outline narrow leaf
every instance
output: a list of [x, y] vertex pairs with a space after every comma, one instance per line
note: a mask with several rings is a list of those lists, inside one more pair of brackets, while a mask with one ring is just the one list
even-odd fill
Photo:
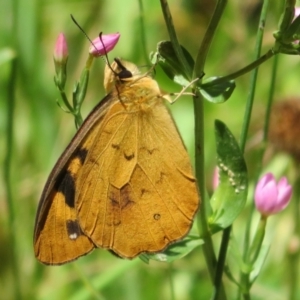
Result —
[[217, 189], [213, 195], [211, 200], [211, 204], [213, 212], [209, 219], [209, 225], [212, 232], [216, 232], [225, 228], [232, 224], [233, 222], [243, 209], [247, 198], [247, 168], [241, 151], [236, 140], [225, 124], [218, 120], [215, 120], [215, 129], [217, 149], [217, 157], [219, 173], [219, 184]]

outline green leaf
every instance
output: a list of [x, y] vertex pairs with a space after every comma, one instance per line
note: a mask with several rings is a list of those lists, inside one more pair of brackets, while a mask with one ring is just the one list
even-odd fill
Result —
[[157, 50], [152, 56], [151, 60], [153, 64], [158, 63], [169, 78], [180, 85], [185, 87], [185, 86], [189, 85], [192, 77], [192, 71], [194, 67], [194, 61], [192, 57], [186, 49], [182, 45], [181, 47], [183, 54], [185, 57], [189, 67], [190, 73], [186, 73], [185, 68], [181, 65], [179, 60], [178, 60], [174, 50], [170, 41], [160, 41], [157, 46]]
[[219, 78], [220, 77], [211, 77], [203, 81], [203, 86], [200, 87], [199, 90], [203, 97], [209, 101], [213, 103], [222, 103], [229, 99], [233, 92], [236, 86], [234, 80], [227, 81], [222, 83], [209, 86], [205, 87], [205, 83], [213, 82], [215, 80]]
[[189, 235], [182, 240], [171, 245], [163, 252], [161, 252], [153, 254], [142, 254], [138, 257], [144, 262], [148, 264], [150, 259], [162, 262], [167, 262], [169, 263], [181, 258], [182, 258], [188, 254], [197, 247], [203, 244], [203, 240], [196, 236]]
[[226, 228], [233, 223], [233, 222], [242, 210], [246, 202], [247, 194], [247, 170], [243, 155], [234, 137], [225, 124], [218, 120], [215, 120], [215, 129], [217, 149], [217, 157], [219, 173], [219, 185], [212, 197], [211, 201], [211, 205], [213, 212], [208, 221], [210, 229], [213, 233]]
[[250, 273], [250, 284], [252, 285], [259, 274], [264, 264], [268, 254], [269, 253], [270, 245], [262, 245], [260, 252], [255, 262], [252, 267], [252, 269]]

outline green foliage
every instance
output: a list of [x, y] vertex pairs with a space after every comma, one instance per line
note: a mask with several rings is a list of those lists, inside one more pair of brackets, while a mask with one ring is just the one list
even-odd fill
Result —
[[[260, 1], [229, 1], [214, 35], [202, 48], [210, 50], [198, 56], [199, 49], [214, 10], [214, 4], [227, 1], [168, 1], [181, 50], [189, 66], [185, 67], [169, 45], [170, 39], [159, 1], [124, 1], [120, 0], [100, 1], [1, 1], [0, 36], [0, 160], [1, 164], [0, 183], [0, 278], [1, 298], [6, 299], [188, 299], [212, 299], [217, 280], [214, 272], [216, 265], [225, 272], [220, 274], [227, 299], [234, 299], [244, 294], [236, 288], [241, 283], [240, 272], [250, 275], [246, 284], [251, 287], [251, 299], [299, 299], [299, 202], [296, 196], [286, 211], [270, 220], [267, 227], [266, 240], [254, 265], [245, 264], [246, 253], [256, 227], [258, 215], [253, 208], [253, 191], [259, 172], [276, 169], [278, 176], [286, 174], [296, 182], [298, 166], [285, 156], [274, 155], [263, 158], [262, 152], [268, 143], [258, 139], [267, 119], [265, 112], [269, 106], [267, 100], [270, 90], [273, 59], [259, 66], [253, 107], [247, 103], [249, 92], [249, 69], [238, 77], [225, 77], [254, 62], [256, 29], [264, 30], [263, 54], [270, 49], [275, 53], [299, 54], [299, 18], [293, 19], [293, 1], [284, 1], [291, 5], [283, 8], [283, 1], [274, 1], [269, 5], [267, 19], [258, 24]], [[160, 55], [155, 77], [162, 90], [172, 93], [180, 92], [180, 86], [189, 85], [195, 73], [185, 71], [195, 68], [203, 75], [195, 85], [198, 98], [182, 96], [170, 108], [191, 157], [204, 154], [204, 173], [207, 190], [203, 191], [202, 208], [194, 223], [206, 223], [207, 229], [201, 237], [196, 232], [168, 248], [163, 256], [163, 260], [173, 263], [159, 262], [162, 256], [153, 254], [147, 265], [138, 259], [131, 261], [122, 260], [103, 250], [99, 249], [71, 264], [55, 267], [41, 265], [34, 257], [32, 241], [33, 229], [38, 200], [50, 170], [75, 133], [73, 116], [60, 109], [56, 102], [60, 95], [54, 84], [53, 48], [58, 34], [64, 32], [68, 41], [70, 55], [68, 61], [68, 81], [65, 87], [68, 98], [72, 98], [73, 83], [78, 81], [88, 55], [89, 42], [70, 19], [70, 11], [92, 40], [101, 30], [105, 33], [120, 32], [122, 37], [109, 58], [120, 57], [145, 67], [150, 52], [157, 51]], [[274, 94], [280, 100], [299, 94], [299, 56], [280, 55]], [[83, 118], [105, 95], [102, 87], [104, 63], [98, 59], [90, 71], [88, 89], [82, 88], [78, 102], [82, 109]], [[212, 175], [219, 158], [235, 170], [244, 188], [236, 195], [228, 171], [221, 170], [219, 187], [214, 193], [212, 185]], [[193, 104], [203, 103], [204, 144], [194, 146], [194, 133]], [[213, 234], [232, 224], [235, 244], [230, 243], [225, 268], [216, 249], [221, 248], [220, 234]], [[245, 135], [242, 128], [247, 110], [252, 118]], [[212, 207], [214, 215], [201, 216], [205, 207]], [[246, 147], [237, 146], [241, 136], [246, 137]], [[216, 118], [223, 121], [216, 122], [217, 150], [213, 132]], [[247, 181], [248, 177], [248, 202], [245, 206]], [[141, 2], [144, 10], [139, 11]], [[196, 159], [195, 168], [200, 164]]]
[[210, 202], [213, 212], [208, 221], [210, 229], [212, 233], [226, 228], [232, 224], [233, 222], [242, 211], [245, 205], [247, 196], [247, 170], [243, 155], [234, 137], [225, 124], [220, 121], [216, 120], [215, 124], [217, 151], [217, 159], [219, 182], [218, 186], [213, 195]]

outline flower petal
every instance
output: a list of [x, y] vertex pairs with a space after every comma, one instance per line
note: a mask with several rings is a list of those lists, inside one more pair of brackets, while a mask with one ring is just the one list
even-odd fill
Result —
[[67, 42], [65, 37], [63, 33], [60, 33], [57, 39], [55, 46], [53, 55], [54, 57], [54, 61], [58, 63], [63, 63], [67, 60], [68, 56], [68, 51]]
[[100, 36], [96, 38], [92, 41], [92, 44], [89, 49], [89, 53], [96, 57], [98, 57], [108, 53], [109, 52], [114, 48], [118, 41], [120, 37], [120, 34], [118, 33], [113, 33], [115, 34], [101, 35], [101, 39], [100, 40]]
[[292, 187], [288, 183], [287, 179], [285, 177], [281, 178], [277, 184], [274, 177], [272, 173], [268, 173], [262, 177], [259, 181], [256, 187], [254, 196], [255, 200], [255, 204], [258, 211], [264, 215], [268, 215], [277, 213], [284, 209], [288, 204], [291, 198], [292, 192]]

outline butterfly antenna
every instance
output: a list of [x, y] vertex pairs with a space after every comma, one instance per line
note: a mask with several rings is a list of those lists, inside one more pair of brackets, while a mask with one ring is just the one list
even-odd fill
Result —
[[[97, 50], [97, 48], [95, 44], [93, 42], [89, 37], [82, 27], [81, 27], [72, 14], [70, 14], [72, 20], [75, 24], [85, 36], [95, 49]], [[105, 45], [102, 39], [102, 32], [99, 33], [99, 38], [105, 51], [105, 57], [104, 59], [102, 55], [101, 57], [109, 67], [112, 71], [113, 72], [116, 74], [116, 73], [112, 68], [109, 62]]]
[[105, 45], [103, 41], [102, 36], [103, 33], [101, 31], [99, 34], [99, 38], [105, 51], [104, 52], [105, 59], [102, 57], [104, 56], [100, 56], [104, 59], [105, 62], [112, 72], [116, 75], [118, 75], [113, 69], [111, 66], [110, 62], [109, 61]]
[[75, 24], [85, 36], [89, 41], [92, 45], [94, 45], [95, 49], [96, 48], [91, 39], [89, 37], [82, 27], [81, 27], [72, 14], [70, 14], [72, 20]]

